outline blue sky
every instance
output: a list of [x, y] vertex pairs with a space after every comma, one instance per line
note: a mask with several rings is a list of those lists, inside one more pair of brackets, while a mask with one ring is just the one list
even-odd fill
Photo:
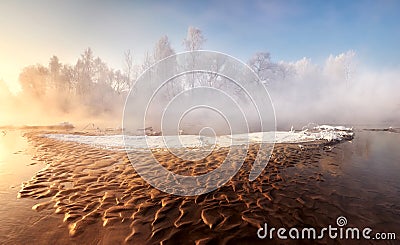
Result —
[[67, 63], [74, 63], [85, 48], [90, 47], [94, 50], [95, 55], [99, 56], [111, 66], [115, 68], [121, 68], [123, 60], [123, 52], [128, 49], [133, 50], [139, 62], [147, 50], [151, 51], [156, 41], [163, 35], [168, 35], [176, 51], [182, 51], [182, 41], [189, 25], [202, 29], [207, 40], [204, 48], [224, 52], [246, 61], [256, 51], [269, 51], [275, 61], [292, 61], [307, 57], [316, 63], [322, 64], [330, 54], [338, 54], [351, 49], [355, 51], [363, 64], [380, 68], [400, 68], [400, 1], [213, 1], [183, 1], [0, 1], [0, 78], [10, 83], [17, 81], [19, 71], [25, 66], [38, 63], [47, 64], [51, 55], [58, 55], [61, 61]]

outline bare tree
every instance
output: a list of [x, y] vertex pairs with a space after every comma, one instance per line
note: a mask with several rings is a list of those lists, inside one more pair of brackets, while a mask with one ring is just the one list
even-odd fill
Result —
[[75, 69], [77, 73], [77, 90], [78, 94], [83, 95], [90, 92], [90, 88], [92, 84], [93, 72], [93, 67], [94, 59], [92, 50], [88, 47], [81, 56], [81, 57], [77, 62], [75, 66]]
[[[195, 51], [201, 49], [206, 40], [203, 35], [202, 31], [200, 29], [190, 26], [188, 29], [186, 38], [183, 40], [183, 44], [185, 48], [185, 50], [190, 51]], [[187, 63], [189, 70], [193, 70], [196, 65], [197, 59], [197, 54], [192, 52], [191, 56], [191, 60], [188, 64]], [[193, 73], [190, 80], [189, 85], [190, 88], [194, 88], [197, 80], [199, 79], [195, 77], [197, 75]]]
[[47, 68], [41, 65], [37, 65], [35, 66], [31, 66], [25, 67], [19, 76], [19, 79], [23, 92], [36, 98], [40, 99], [46, 96], [47, 93], [49, 89], [48, 86], [48, 75], [49, 73]]
[[59, 61], [58, 57], [54, 55], [50, 58], [49, 66], [50, 80], [50, 86], [55, 89], [59, 92], [62, 91], [61, 85], [60, 82], [60, 73], [62, 65]]
[[258, 52], [249, 60], [248, 64], [259, 77], [262, 80], [266, 80], [267, 78], [265, 75], [266, 71], [271, 68], [271, 66], [270, 53], [266, 52]]
[[66, 93], [74, 94], [75, 95], [76, 94], [76, 90], [77, 78], [76, 73], [74, 69], [71, 65], [65, 64], [64, 64], [61, 70], [61, 76], [60, 78], [62, 86]]
[[[153, 58], [155, 63], [168, 57], [169, 57], [168, 61], [164, 62], [157, 67], [157, 73], [164, 79], [167, 77], [172, 77], [174, 72], [176, 63], [174, 61], [174, 57], [170, 57], [175, 54], [174, 50], [171, 46], [168, 36], [165, 35], [160, 38], [155, 45], [154, 49]], [[165, 87], [165, 91], [163, 91], [163, 94], [167, 100], [172, 98], [180, 92], [180, 84], [173, 79], [167, 82]]]
[[165, 35], [160, 38], [156, 44], [154, 50], [154, 61], [156, 62], [174, 54], [175, 54], [175, 52], [171, 46], [170, 42], [167, 36]]
[[125, 82], [129, 90], [133, 85], [133, 80], [134, 75], [133, 74], [134, 70], [133, 61], [133, 56], [131, 50], [128, 50], [124, 52], [124, 77], [126, 78]]
[[199, 29], [191, 26], [188, 28], [187, 37], [183, 40], [183, 44], [185, 48], [185, 50], [190, 51], [198, 50], [201, 49], [206, 40], [203, 35], [202, 31]]
[[289, 66], [283, 64], [271, 62], [270, 53], [266, 52], [257, 52], [248, 62], [249, 65], [258, 76], [260, 78], [261, 82], [267, 85], [273, 85], [274, 82], [280, 81], [280, 82], [285, 80], [290, 76], [292, 72]]
[[109, 74], [109, 78], [112, 80], [111, 85], [114, 90], [119, 94], [124, 90], [125, 90], [127, 85], [126, 82], [127, 79], [126, 78], [123, 73], [119, 70], [115, 71], [115, 72], [111, 70]]
[[154, 63], [154, 59], [152, 57], [149, 53], [148, 50], [145, 54], [143, 63], [142, 64], [142, 68], [141, 66], [142, 71], [144, 71], [151, 67]]

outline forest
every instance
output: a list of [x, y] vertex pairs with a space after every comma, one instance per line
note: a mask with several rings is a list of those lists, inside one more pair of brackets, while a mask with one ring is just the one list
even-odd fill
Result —
[[[90, 47], [86, 48], [77, 60], [75, 64], [69, 64], [62, 61], [55, 55], [49, 58], [49, 64], [36, 64], [25, 67], [21, 72], [18, 80], [22, 90], [16, 95], [12, 95], [8, 92], [4, 81], [0, 81], [4, 100], [5, 93], [14, 100], [19, 100], [19, 104], [27, 102], [32, 106], [37, 105], [47, 107], [46, 113], [57, 112], [57, 114], [62, 113], [69, 113], [75, 111], [78, 106], [89, 115], [110, 114], [116, 113], [119, 115], [126, 96], [138, 76], [153, 64], [176, 53], [170, 42], [168, 36], [164, 35], [156, 43], [153, 50], [145, 53], [143, 61], [137, 65], [133, 61], [133, 51], [129, 50], [125, 51], [123, 55], [123, 69], [115, 69], [111, 67], [103, 60], [95, 55], [94, 51]], [[270, 77], [268, 71], [276, 70], [277, 64], [271, 63], [269, 53], [266, 52], [262, 53], [258, 53], [248, 62], [261, 78]], [[187, 36], [183, 40], [182, 45], [185, 51], [192, 51], [202, 49], [206, 39], [203, 34], [202, 30], [194, 27], [188, 27]]]
[[[112, 68], [89, 47], [85, 49], [74, 64], [65, 63], [55, 55], [49, 58], [48, 64], [37, 64], [24, 67], [19, 76], [21, 91], [16, 94], [11, 93], [4, 81], [0, 81], [0, 110], [8, 116], [8, 121], [4, 121], [4, 117], [0, 118], [0, 125], [17, 124], [40, 124], [67, 121], [91, 121], [95, 119], [113, 121], [113, 125], [119, 125], [121, 120], [127, 95], [137, 79], [143, 72], [157, 62], [176, 53], [167, 35], [163, 35], [154, 45], [153, 49], [145, 52], [141, 61], [135, 62], [143, 51], [137, 50], [126, 50], [121, 57], [123, 61], [122, 69]], [[323, 64], [316, 64], [306, 57], [295, 61], [272, 61], [270, 53], [266, 51], [256, 52], [245, 62], [258, 76], [269, 92], [275, 108], [278, 125], [289, 127], [294, 124], [302, 125], [312, 122], [351, 123], [368, 122], [394, 122], [400, 109], [396, 95], [392, 93], [392, 81], [397, 79], [397, 72], [366, 71], [359, 69], [355, 51], [350, 50], [337, 55], [330, 55]], [[191, 51], [204, 49], [206, 39], [202, 30], [190, 26], [179, 50]], [[193, 88], [192, 84], [180, 86], [178, 90]], [[368, 98], [376, 98], [375, 102], [372, 106]], [[228, 85], [216, 89], [229, 89]], [[182, 82], [192, 83], [188, 79]]]

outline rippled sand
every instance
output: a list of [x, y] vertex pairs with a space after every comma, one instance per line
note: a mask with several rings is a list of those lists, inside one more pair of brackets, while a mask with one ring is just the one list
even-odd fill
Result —
[[[260, 176], [253, 182], [248, 182], [248, 175], [257, 151], [257, 146], [252, 146], [240, 171], [224, 186], [210, 193], [194, 197], [181, 197], [163, 193], [147, 184], [135, 171], [130, 163], [126, 153], [90, 147], [91, 146], [45, 138], [36, 133], [30, 133], [25, 136], [38, 148], [33, 160], [44, 162], [46, 166], [22, 186], [17, 197], [37, 199], [37, 204], [31, 208], [40, 212], [47, 211], [54, 212], [65, 225], [62, 229], [68, 230], [69, 237], [66, 241], [80, 243], [119, 243], [126, 242], [132, 244], [213, 244], [217, 243], [232, 244], [254, 244], [267, 242], [257, 238], [257, 229], [265, 223], [277, 227], [324, 227], [330, 224], [334, 225], [337, 217], [346, 213], [346, 207], [335, 200], [336, 196], [347, 195], [334, 188], [334, 179], [341, 171], [337, 161], [336, 147], [320, 142], [299, 145], [295, 144], [276, 145], [269, 164]], [[156, 157], [167, 167], [177, 173], [188, 175], [198, 175], [217, 167], [227, 154], [227, 149], [219, 149], [207, 157], [204, 161], [181, 163], [167, 152], [155, 152]], [[358, 222], [369, 221], [368, 216], [349, 216]], [[135, 161], [144, 161], [149, 160], [137, 152]]]

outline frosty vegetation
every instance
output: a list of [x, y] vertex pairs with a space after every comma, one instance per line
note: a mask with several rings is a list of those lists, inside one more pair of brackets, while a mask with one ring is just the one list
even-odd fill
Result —
[[[300, 127], [310, 122], [339, 124], [354, 123], [380, 123], [395, 124], [399, 122], [400, 108], [397, 91], [400, 91], [399, 72], [395, 70], [391, 71], [376, 71], [359, 69], [354, 50], [336, 56], [330, 55], [322, 66], [314, 64], [307, 58], [292, 62], [274, 62], [269, 51], [255, 53], [247, 62], [269, 90], [276, 112], [278, 127], [288, 128], [292, 125]], [[18, 78], [23, 91], [15, 95], [10, 93], [4, 81], [0, 81], [0, 111], [5, 115], [10, 115], [11, 121], [0, 120], [0, 124], [14, 124], [20, 122], [27, 124], [81, 120], [89, 122], [94, 118], [114, 119], [117, 125], [121, 120], [124, 102], [128, 92], [140, 74], [156, 62], [176, 53], [167, 36], [162, 36], [155, 44], [153, 50], [146, 52], [142, 63], [132, 63], [135, 53], [129, 50], [123, 54], [124, 66], [122, 70], [112, 69], [89, 48], [85, 49], [74, 65], [64, 63], [55, 55], [49, 58], [49, 64], [38, 64], [25, 67]], [[183, 49], [189, 51], [202, 49], [206, 41], [203, 32], [199, 29], [189, 26], [187, 34], [182, 43]], [[201, 85], [213, 86], [219, 89], [229, 89], [229, 87], [213, 83], [211, 79], [205, 80], [204, 84], [197, 84], [189, 78], [176, 92], [173, 87], [168, 91], [172, 97], [182, 89], [188, 89]]]

